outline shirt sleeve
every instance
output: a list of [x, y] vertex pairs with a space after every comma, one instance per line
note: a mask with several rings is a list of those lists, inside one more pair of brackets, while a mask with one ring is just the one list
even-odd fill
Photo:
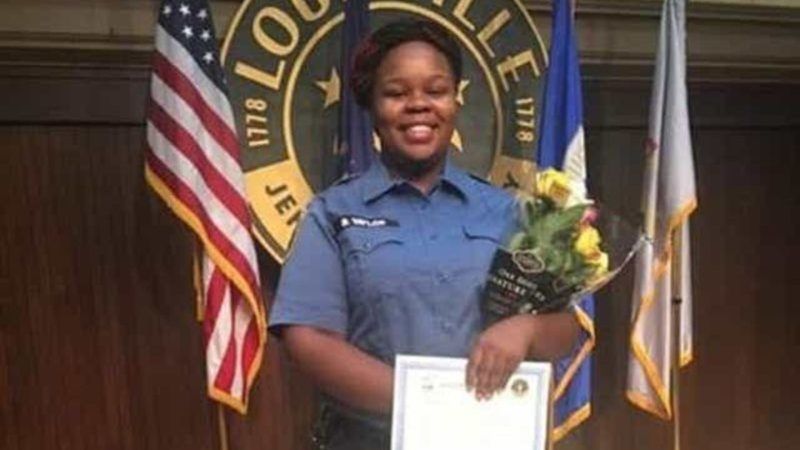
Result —
[[287, 325], [305, 325], [345, 334], [347, 329], [347, 307], [345, 278], [338, 244], [324, 209], [324, 203], [319, 199], [315, 199], [310, 205], [304, 218], [301, 222], [288, 258], [284, 264], [270, 315], [269, 328], [271, 332], [278, 333], [281, 327]]

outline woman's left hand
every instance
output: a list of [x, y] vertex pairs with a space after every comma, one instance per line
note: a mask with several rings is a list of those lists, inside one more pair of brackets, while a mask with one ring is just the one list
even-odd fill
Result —
[[472, 349], [467, 367], [467, 389], [475, 390], [477, 399], [488, 399], [496, 392], [505, 387], [511, 375], [530, 352], [537, 324], [535, 316], [527, 315], [517, 315], [502, 320], [493, 325], [480, 334]]

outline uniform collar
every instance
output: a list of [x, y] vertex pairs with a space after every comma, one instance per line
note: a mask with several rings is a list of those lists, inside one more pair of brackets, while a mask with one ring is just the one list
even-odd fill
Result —
[[450, 186], [461, 195], [463, 199], [467, 200], [469, 198], [469, 194], [475, 189], [471, 188], [473, 181], [467, 173], [452, 163], [451, 159], [448, 157], [445, 164], [441, 179], [442, 181]]
[[[369, 202], [383, 195], [392, 189], [400, 185], [405, 184], [404, 180], [392, 177], [383, 163], [380, 158], [376, 158], [373, 162], [368, 170], [364, 173], [365, 181], [363, 192], [363, 198], [364, 202]], [[440, 180], [441, 183], [453, 188], [464, 200], [468, 199], [470, 191], [470, 177], [462, 170], [454, 165], [448, 156], [445, 161], [445, 165]]]

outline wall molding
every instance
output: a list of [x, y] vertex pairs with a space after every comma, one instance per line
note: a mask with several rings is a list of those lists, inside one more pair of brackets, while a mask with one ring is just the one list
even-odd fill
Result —
[[[152, 33], [158, 1], [152, 0], [96, 1], [82, 0], [59, 2], [40, 0], [9, 0], [0, 4], [0, 79], [19, 76], [32, 68], [41, 76], [49, 76], [42, 68], [52, 68], [52, 77], [59, 77], [82, 74], [77, 68], [92, 68], [94, 76], [118, 77], [120, 72], [146, 72], [153, 43]], [[688, 69], [690, 83], [747, 83], [800, 84], [800, 8], [730, 5], [729, 4], [690, 2], [688, 13]], [[585, 77], [590, 80], [618, 80], [643, 81], [651, 77], [661, 1], [657, 0], [578, 0], [577, 19]], [[549, 39], [551, 0], [524, 0], [545, 40]], [[236, 0], [212, 1], [212, 7], [221, 37], [240, 3]], [[147, 77], [143, 74], [126, 76]]]
[[[714, 2], [690, 1], [687, 8], [687, 21], [704, 20], [712, 20], [729, 22], [800, 23], [800, 4], [796, 7], [731, 4], [725, 4]], [[628, 16], [658, 18], [662, 4], [661, 0], [577, 0], [576, 14], [578, 18], [593, 15]], [[531, 11], [551, 11], [551, 0], [523, 0], [523, 4]]]

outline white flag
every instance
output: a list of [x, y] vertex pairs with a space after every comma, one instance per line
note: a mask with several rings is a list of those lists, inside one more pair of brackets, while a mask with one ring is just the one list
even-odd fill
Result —
[[[665, 0], [662, 10], [661, 24], [649, 119], [648, 159], [645, 175], [643, 205], [646, 232], [651, 241], [637, 254], [636, 278], [634, 287], [627, 396], [632, 403], [664, 419], [671, 419], [670, 374], [673, 347], [671, 331], [673, 286], [679, 286], [682, 300], [680, 342], [682, 366], [692, 359], [691, 288], [689, 252], [689, 217], [696, 207], [694, 167], [687, 105], [685, 35], [685, 0]], [[679, 233], [681, 255], [672, 255], [672, 233]], [[680, 258], [681, 274], [672, 274], [672, 258]]]

